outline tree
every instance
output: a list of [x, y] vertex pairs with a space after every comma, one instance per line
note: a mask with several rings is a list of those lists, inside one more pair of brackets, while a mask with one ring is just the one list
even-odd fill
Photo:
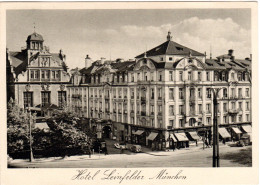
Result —
[[28, 149], [29, 145], [29, 113], [26, 112], [17, 105], [16, 101], [15, 101], [11, 98], [7, 106], [7, 135], [8, 153], [11, 153]]

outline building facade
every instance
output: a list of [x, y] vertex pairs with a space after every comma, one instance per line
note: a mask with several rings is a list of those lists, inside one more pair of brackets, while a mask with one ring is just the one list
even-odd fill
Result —
[[[233, 50], [229, 50], [228, 54], [222, 55], [214, 59], [207, 59], [206, 55], [181, 45], [173, 41], [169, 31], [167, 37], [167, 41], [156, 47], [142, 54], [137, 56], [135, 61], [123, 61], [119, 59], [115, 61], [106, 61], [102, 59], [93, 63], [87, 55], [86, 60], [86, 68], [76, 71], [74, 77], [74, 84], [68, 86], [68, 101], [80, 106], [76, 108], [82, 111], [83, 114], [98, 123], [96, 125], [99, 136], [106, 135], [111, 138], [114, 137], [121, 141], [129, 141], [161, 149], [166, 146], [171, 147], [171, 143], [177, 139], [172, 137], [174, 133], [181, 137], [183, 132], [195, 132], [200, 133], [205, 136], [210, 140], [212, 134], [213, 116], [213, 99], [211, 88], [222, 88], [218, 95], [218, 122], [221, 127], [226, 127], [229, 129], [245, 124], [251, 124], [251, 59], [247, 58], [243, 60], [236, 59], [233, 54]], [[83, 97], [77, 103], [75, 97]], [[179, 139], [185, 141], [184, 137]]]
[[61, 107], [67, 98], [66, 86], [70, 81], [70, 76], [67, 71], [67, 67], [65, 61], [66, 57], [63, 53], [61, 49], [59, 53], [51, 53], [48, 47], [44, 46], [44, 41], [42, 35], [34, 32], [34, 33], [28, 36], [26, 42], [26, 47], [20, 51], [16, 52], [7, 50], [6, 54], [7, 78], [7, 89], [8, 99], [12, 98], [15, 99], [18, 104], [21, 108], [32, 107], [44, 108], [53, 107]]
[[135, 60], [126, 61], [119, 59], [113, 61], [102, 59], [93, 62], [87, 54], [85, 61], [85, 68], [71, 70], [69, 75], [65, 62], [66, 57], [61, 51], [56, 54], [50, 53], [47, 47], [43, 47], [43, 37], [35, 32], [26, 39], [27, 47], [20, 52], [12, 52], [7, 49], [7, 64], [8, 96], [15, 98], [21, 107], [42, 107], [53, 104], [59, 107], [65, 102], [81, 116], [88, 118], [89, 127], [96, 131], [98, 138], [108, 138], [145, 145], [155, 149], [174, 148], [176, 143], [181, 146], [186, 145], [188, 140], [186, 136], [197, 139], [196, 133], [210, 141], [212, 137], [213, 113], [213, 103], [212, 88], [221, 88], [218, 95], [218, 122], [221, 128], [225, 128], [235, 135], [231, 128], [239, 128], [244, 125], [251, 124], [251, 58], [241, 59], [236, 59], [232, 50], [214, 59], [207, 59], [206, 55], [174, 42], [169, 31], [166, 42], [137, 56]]

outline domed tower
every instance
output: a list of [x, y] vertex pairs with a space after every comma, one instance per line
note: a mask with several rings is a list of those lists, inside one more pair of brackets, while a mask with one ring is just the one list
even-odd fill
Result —
[[35, 32], [34, 33], [28, 36], [26, 41], [27, 45], [27, 50], [42, 50], [43, 48], [43, 43], [44, 41], [42, 35], [39, 34]]

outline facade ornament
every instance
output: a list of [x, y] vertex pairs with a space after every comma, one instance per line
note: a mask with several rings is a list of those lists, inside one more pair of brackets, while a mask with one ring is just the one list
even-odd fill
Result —
[[42, 84], [41, 86], [43, 91], [48, 91], [49, 89], [49, 84], [45, 83], [47, 84]]
[[30, 91], [30, 84], [27, 84], [25, 87], [25, 89], [27, 92]]

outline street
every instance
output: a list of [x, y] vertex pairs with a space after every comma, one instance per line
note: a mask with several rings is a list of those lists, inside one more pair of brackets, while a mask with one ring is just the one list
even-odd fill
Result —
[[[193, 147], [172, 151], [166, 151], [168, 152], [160, 151], [149, 151], [142, 153], [133, 153], [126, 151], [122, 154], [116, 154], [111, 154], [111, 148], [109, 155], [99, 154], [91, 155], [90, 159], [88, 155], [80, 156], [71, 156], [63, 159], [61, 158], [36, 159], [36, 161], [31, 163], [27, 160], [12, 160], [8, 167], [18, 167], [55, 168], [120, 168], [147, 167], [212, 167], [212, 148], [206, 148], [203, 150], [201, 146], [197, 147]], [[233, 162], [232, 159], [222, 159], [227, 154], [233, 154], [239, 156], [242, 149], [246, 149], [251, 151], [252, 147], [250, 146], [242, 147], [231, 147], [227, 145], [220, 145], [220, 167], [247, 167], [252, 165], [246, 164], [242, 164], [238, 162]], [[120, 150], [115, 149], [113, 153], [117, 150], [120, 153]]]

